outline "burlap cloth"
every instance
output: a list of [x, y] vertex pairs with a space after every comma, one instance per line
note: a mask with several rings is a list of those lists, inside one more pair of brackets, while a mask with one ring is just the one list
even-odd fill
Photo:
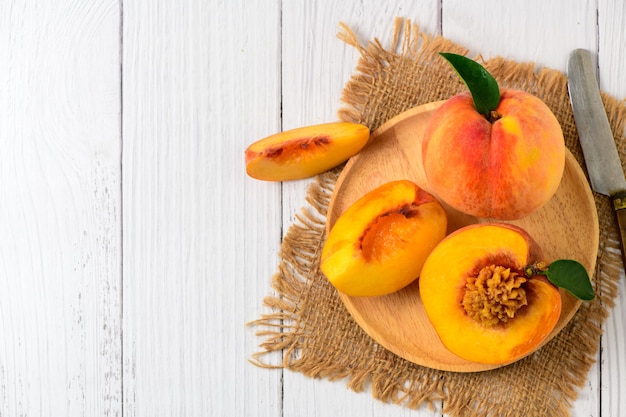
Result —
[[[281, 249], [278, 271], [272, 281], [276, 293], [264, 301], [271, 311], [253, 323], [262, 339], [261, 349], [251, 360], [259, 366], [282, 367], [312, 377], [345, 380], [350, 388], [360, 391], [370, 388], [375, 398], [415, 408], [425, 404], [443, 406], [443, 412], [451, 416], [567, 416], [596, 356], [602, 331], [601, 327], [617, 297], [620, 272], [622, 267], [617, 230], [608, 198], [595, 194], [600, 225], [600, 244], [594, 282], [597, 298], [583, 305], [563, 331], [535, 354], [513, 364], [496, 370], [476, 373], [459, 373], [440, 371], [413, 364], [389, 352], [370, 338], [352, 319], [333, 288], [319, 270], [319, 258], [325, 237], [325, 214], [333, 187], [341, 168], [320, 176], [310, 189], [301, 214], [285, 235]], [[444, 38], [427, 36], [409, 21], [399, 19], [395, 21], [393, 42], [386, 50], [376, 38], [363, 47], [344, 24], [338, 36], [359, 50], [361, 56], [355, 74], [345, 86], [342, 99], [346, 105], [339, 113], [340, 120], [362, 123], [374, 130], [393, 116], [418, 105], [447, 98], [466, 89], [446, 62], [436, 53], [445, 51], [467, 54], [467, 49]], [[584, 168], [583, 160], [569, 102], [565, 75], [559, 71], [537, 67], [531, 63], [520, 63], [495, 57], [483, 63], [502, 86], [528, 91], [544, 100], [560, 121], [567, 145]], [[603, 98], [622, 160], [626, 161], [624, 130], [626, 104], [604, 94]], [[283, 364], [266, 364], [264, 354], [283, 350]]]

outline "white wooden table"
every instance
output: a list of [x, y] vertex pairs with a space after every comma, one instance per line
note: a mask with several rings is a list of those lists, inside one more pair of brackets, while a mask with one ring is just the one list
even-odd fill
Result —
[[[250, 142], [283, 129], [335, 120], [343, 87], [355, 69], [359, 53], [336, 38], [340, 20], [349, 24], [363, 42], [376, 37], [389, 46], [394, 17], [408, 16], [425, 31], [443, 35], [489, 57], [499, 55], [565, 71], [569, 51], [580, 46], [597, 52], [601, 88], [620, 99], [626, 97], [626, 9], [622, 1], [544, 0], [499, 1], [429, 0], [263, 0], [89, 0], [22, 1], [2, 0], [0, 12], [0, 416], [282, 416], [438, 416], [440, 412], [381, 404], [366, 393], [349, 392], [344, 383], [310, 379], [289, 371], [259, 369], [247, 362], [261, 340], [245, 324], [267, 311], [261, 301], [270, 291], [270, 278], [276, 268], [280, 239], [302, 206], [309, 180], [280, 184], [255, 181], [245, 176], [243, 151]], [[574, 416], [626, 416], [625, 294], [622, 280], [618, 304], [607, 321], [598, 359], [573, 409]]]

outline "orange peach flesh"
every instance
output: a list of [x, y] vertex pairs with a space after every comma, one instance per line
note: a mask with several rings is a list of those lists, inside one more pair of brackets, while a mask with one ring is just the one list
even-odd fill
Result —
[[381, 262], [391, 253], [401, 250], [414, 233], [416, 233], [422, 222], [412, 221], [408, 221], [412, 218], [420, 215], [419, 206], [426, 203], [435, 202], [434, 198], [429, 194], [419, 189], [413, 201], [395, 208], [393, 208], [375, 218], [369, 226], [364, 230], [360, 240], [359, 248], [366, 262]]
[[260, 156], [273, 160], [275, 164], [284, 164], [296, 160], [305, 159], [306, 155], [308, 151], [315, 152], [324, 152], [326, 148], [333, 140], [327, 135], [325, 136], [304, 137], [286, 140], [285, 142], [279, 143], [273, 146], [262, 149], [257, 152], [251, 151], [246, 153], [246, 163], [249, 163]]
[[487, 225], [483, 224], [466, 227], [450, 235], [432, 252], [424, 265], [420, 279], [420, 294], [427, 314], [442, 342], [450, 351], [460, 357], [473, 362], [489, 364], [506, 364], [522, 358], [537, 348], [554, 327], [560, 315], [561, 299], [558, 290], [543, 277], [531, 277], [523, 284], [528, 304], [520, 308], [510, 320], [491, 326], [487, 326], [471, 317], [463, 306], [463, 300], [466, 290], [467, 277], [475, 275], [484, 266], [495, 264], [522, 273], [525, 266], [540, 261], [540, 250], [526, 233], [511, 226]]

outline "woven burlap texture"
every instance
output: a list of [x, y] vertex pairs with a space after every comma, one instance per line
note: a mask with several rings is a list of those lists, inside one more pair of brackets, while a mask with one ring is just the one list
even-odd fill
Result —
[[[414, 408], [427, 404], [438, 407], [443, 403], [443, 413], [454, 416], [568, 416], [575, 398], [597, 356], [602, 325], [617, 297], [620, 272], [622, 265], [617, 231], [608, 198], [594, 194], [600, 223], [600, 244], [594, 281], [597, 296], [594, 301], [585, 303], [560, 334], [536, 353], [511, 365], [490, 371], [475, 373], [458, 373], [435, 370], [414, 364], [391, 353], [371, 339], [354, 321], [343, 305], [335, 290], [319, 270], [319, 260], [325, 237], [325, 216], [332, 190], [341, 168], [321, 175], [311, 186], [301, 214], [285, 235], [280, 252], [280, 263], [272, 284], [276, 294], [266, 298], [265, 303], [271, 310], [253, 323], [262, 339], [260, 352], [252, 356], [252, 362], [260, 366], [285, 368], [312, 377], [345, 380], [350, 388], [360, 391], [370, 388], [374, 398]], [[412, 107], [446, 98], [467, 89], [437, 52], [469, 53], [463, 47], [442, 37], [433, 37], [419, 31], [419, 27], [404, 19], [396, 19], [391, 45], [386, 49], [376, 38], [365, 46], [360, 44], [351, 30], [343, 24], [338, 37], [359, 50], [360, 56], [356, 72], [345, 87], [342, 99], [346, 106], [338, 113], [341, 120], [365, 124], [373, 131], [387, 120]], [[524, 90], [541, 98], [552, 110], [562, 125], [567, 147], [584, 167], [568, 96], [566, 76], [559, 71], [538, 67], [530, 63], [518, 63], [498, 57], [485, 61], [478, 57], [502, 87]], [[624, 125], [626, 118], [626, 104], [603, 93], [603, 98], [616, 139], [622, 162], [626, 160]], [[266, 363], [266, 353], [283, 351], [283, 364], [273, 365]]]

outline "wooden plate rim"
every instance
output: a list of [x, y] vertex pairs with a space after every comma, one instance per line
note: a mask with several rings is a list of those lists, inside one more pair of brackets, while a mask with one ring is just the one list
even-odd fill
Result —
[[[354, 307], [350, 297], [338, 291], [340, 298], [350, 314], [360, 327], [377, 342], [390, 351], [416, 364], [445, 371], [466, 372], [473, 372], [486, 371], [508, 365], [504, 364], [495, 365], [489, 364], [483, 364], [466, 361], [461, 365], [451, 366], [445, 363], [440, 363], [429, 358], [421, 358], [409, 357], [396, 349], [394, 345], [388, 343], [375, 331], [367, 326], [359, 313]], [[589, 206], [589, 211], [593, 217], [594, 232], [592, 245], [596, 248], [591, 264], [587, 269], [592, 277], [597, 257], [597, 250], [599, 246], [599, 225], [595, 203], [584, 172], [570, 151], [566, 148], [566, 163], [574, 172], [577, 177], [584, 179], [588, 193], [591, 198], [583, 199]], [[425, 104], [412, 108], [401, 113], [384, 123], [372, 133], [370, 141], [374, 141], [404, 120], [415, 116], [421, 113], [431, 111], [440, 106], [445, 100]], [[337, 180], [329, 201], [326, 225], [326, 231], [329, 232], [331, 227], [331, 214], [337, 198], [337, 191], [341, 190], [345, 181], [353, 166], [359, 162], [361, 154], [357, 154], [349, 160]], [[567, 312], [563, 313], [557, 325], [551, 334], [537, 349], [549, 342], [554, 337], [566, 326], [576, 313], [582, 302], [573, 298], [563, 290], [561, 290], [562, 296], [571, 298], [568, 302], [573, 306]], [[416, 281], [410, 285], [416, 285]]]

